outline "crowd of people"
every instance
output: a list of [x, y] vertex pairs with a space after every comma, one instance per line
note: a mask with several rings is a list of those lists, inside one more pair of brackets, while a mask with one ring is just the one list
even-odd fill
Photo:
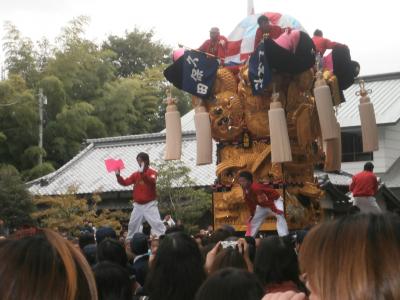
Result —
[[224, 226], [212, 232], [204, 230], [195, 236], [187, 235], [182, 226], [169, 227], [162, 236], [152, 237], [140, 232], [134, 233], [130, 240], [121, 240], [110, 226], [98, 228], [95, 233], [83, 232], [76, 245], [50, 229], [31, 228], [22, 230], [5, 239], [0, 240], [0, 299], [127, 299], [173, 300], [298, 299], [400, 299], [400, 266], [397, 262], [400, 258], [400, 219], [397, 215], [379, 213], [373, 214], [356, 213], [333, 221], [324, 222], [306, 231], [297, 231], [286, 236], [270, 235], [264, 238], [243, 237], [230, 226]]

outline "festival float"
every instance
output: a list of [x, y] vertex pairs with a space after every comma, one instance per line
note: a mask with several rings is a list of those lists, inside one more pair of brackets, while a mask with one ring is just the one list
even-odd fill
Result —
[[[290, 229], [302, 228], [318, 222], [321, 218], [320, 200], [324, 194], [313, 174], [317, 165], [327, 171], [339, 171], [341, 166], [341, 143], [340, 126], [336, 119], [335, 112], [341, 102], [345, 101], [342, 91], [351, 85], [357, 75], [347, 47], [338, 52], [332, 51], [333, 70], [324, 66], [324, 58], [317, 55], [311, 39], [299, 22], [290, 16], [277, 13], [264, 13], [271, 23], [287, 30], [276, 40], [264, 35], [263, 44], [254, 49], [254, 42], [259, 14], [253, 14], [242, 20], [228, 37], [227, 53], [223, 64], [215, 57], [190, 49], [174, 51], [174, 64], [165, 69], [164, 76], [177, 87], [192, 94], [197, 142], [197, 165], [212, 163], [212, 155], [215, 150], [217, 158], [215, 189], [213, 195], [214, 228], [229, 224], [239, 231], [245, 231], [249, 213], [245, 203], [242, 189], [237, 182], [239, 172], [245, 170], [253, 174], [254, 180], [278, 189], [284, 200], [286, 219]], [[166, 159], [180, 159], [180, 149], [178, 133], [180, 127], [179, 114], [174, 103], [170, 98], [167, 108], [167, 140]], [[374, 118], [365, 88], [362, 86], [360, 106], [367, 123], [373, 127]], [[274, 217], [265, 220], [261, 230], [276, 230]], [[369, 148], [377, 148], [377, 139], [367, 143]], [[215, 140], [217, 147], [213, 150], [211, 138]]]

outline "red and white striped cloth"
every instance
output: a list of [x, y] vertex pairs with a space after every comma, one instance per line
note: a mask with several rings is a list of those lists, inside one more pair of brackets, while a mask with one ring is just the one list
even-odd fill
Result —
[[[225, 65], [230, 66], [244, 64], [254, 50], [254, 44], [256, 32], [258, 27], [257, 20], [263, 14], [254, 14], [248, 16], [238, 24], [228, 37], [228, 41], [225, 59]], [[282, 28], [286, 28], [297, 29], [306, 32], [301, 24], [294, 18], [288, 15], [270, 12], [262, 13], [269, 18], [271, 24], [279, 26]]]

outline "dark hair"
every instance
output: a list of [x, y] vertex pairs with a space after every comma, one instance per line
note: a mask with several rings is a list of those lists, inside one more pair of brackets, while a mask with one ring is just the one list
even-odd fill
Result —
[[94, 274], [96, 281], [99, 300], [110, 300], [114, 299], [123, 300], [132, 300], [132, 283], [129, 277], [129, 274], [127, 270], [121, 266], [111, 262], [105, 261], [96, 265], [93, 269]]
[[364, 169], [366, 171], [370, 171], [372, 172], [374, 168], [374, 166], [372, 162], [367, 162], [366, 164], [365, 162]]
[[107, 226], [103, 226], [103, 227], [98, 228], [95, 235], [97, 244], [99, 244], [106, 238], [110, 238], [117, 239], [117, 236], [115, 230], [112, 228]]
[[94, 234], [92, 233], [82, 233], [79, 237], [78, 243], [81, 250], [83, 250], [84, 247], [90, 244], [94, 244], [96, 243], [95, 241]]
[[317, 29], [316, 29], [313, 34], [315, 36], [323, 37], [321, 36], [323, 36], [323, 32], [321, 30]]
[[253, 274], [243, 270], [232, 268], [225, 268], [211, 275], [203, 284], [197, 292], [195, 300], [240, 300], [244, 299], [249, 300], [259, 300], [264, 296], [264, 291], [256, 276]]
[[150, 268], [148, 277], [145, 286], [146, 291], [148, 291], [150, 299], [155, 300], [167, 299], [182, 300], [189, 300], [193, 299], [196, 292], [205, 278], [205, 272], [203, 267], [203, 263], [200, 252], [196, 242], [186, 234], [182, 232], [175, 232], [164, 237], [159, 246], [154, 260]]
[[122, 266], [122, 267], [126, 267], [127, 263], [127, 256], [124, 247], [116, 240], [108, 238], [107, 238], [101, 242], [97, 247], [97, 256], [98, 262], [107, 261], [113, 262]]
[[86, 259], [90, 266], [94, 266], [97, 262], [97, 245], [95, 244], [88, 244], [90, 245], [86, 245], [82, 250], [83, 253]]
[[246, 179], [251, 182], [253, 182], [253, 176], [251, 172], [247, 171], [242, 171], [239, 173], [239, 177], [245, 178]]
[[237, 248], [227, 247], [229, 248], [223, 249], [215, 256], [215, 259], [211, 267], [210, 274], [215, 273], [215, 272], [224, 268], [231, 267], [247, 270], [247, 265], [243, 257], [239, 252]]
[[147, 253], [149, 248], [148, 240], [146, 235], [142, 233], [138, 232], [134, 234], [130, 242], [130, 247], [133, 254], [137, 255], [141, 255]]
[[299, 285], [299, 268], [296, 253], [290, 241], [285, 238], [274, 236], [269, 236], [261, 241], [259, 246], [257, 249], [254, 267], [254, 272], [257, 276], [265, 288], [268, 284], [275, 283], [281, 283], [287, 281], [292, 281]]
[[0, 291], [1, 299], [5, 300], [18, 299], [30, 299], [34, 300], [49, 299], [58, 299], [63, 300], [72, 299], [76, 300], [97, 299], [97, 293], [95, 281], [90, 267], [79, 250], [57, 233], [49, 229], [42, 229], [30, 228], [28, 233], [18, 232], [13, 237], [0, 241]]
[[148, 154], [144, 152], [140, 152], [137, 156], [136, 158], [138, 159], [139, 158], [144, 161], [148, 166], [150, 162], [149, 156]]
[[269, 22], [269, 18], [267, 16], [263, 15], [261, 15], [257, 20], [258, 25], [261, 26], [261, 24], [265, 22]]
[[360, 71], [360, 64], [356, 61], [351, 61], [351, 65], [353, 70], [353, 76], [356, 77], [359, 75]]

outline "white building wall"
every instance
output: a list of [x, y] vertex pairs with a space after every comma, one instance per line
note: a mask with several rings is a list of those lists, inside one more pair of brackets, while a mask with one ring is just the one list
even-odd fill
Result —
[[[400, 122], [393, 126], [378, 126], [379, 144], [379, 150], [374, 152], [373, 155], [374, 172], [380, 174], [385, 173], [396, 160], [400, 155]], [[344, 171], [353, 174], [357, 173], [363, 170], [363, 167], [366, 161], [360, 161], [356, 162], [348, 162], [342, 163], [342, 171]], [[386, 140], [388, 136], [389, 140]], [[395, 137], [397, 133], [397, 138]]]

